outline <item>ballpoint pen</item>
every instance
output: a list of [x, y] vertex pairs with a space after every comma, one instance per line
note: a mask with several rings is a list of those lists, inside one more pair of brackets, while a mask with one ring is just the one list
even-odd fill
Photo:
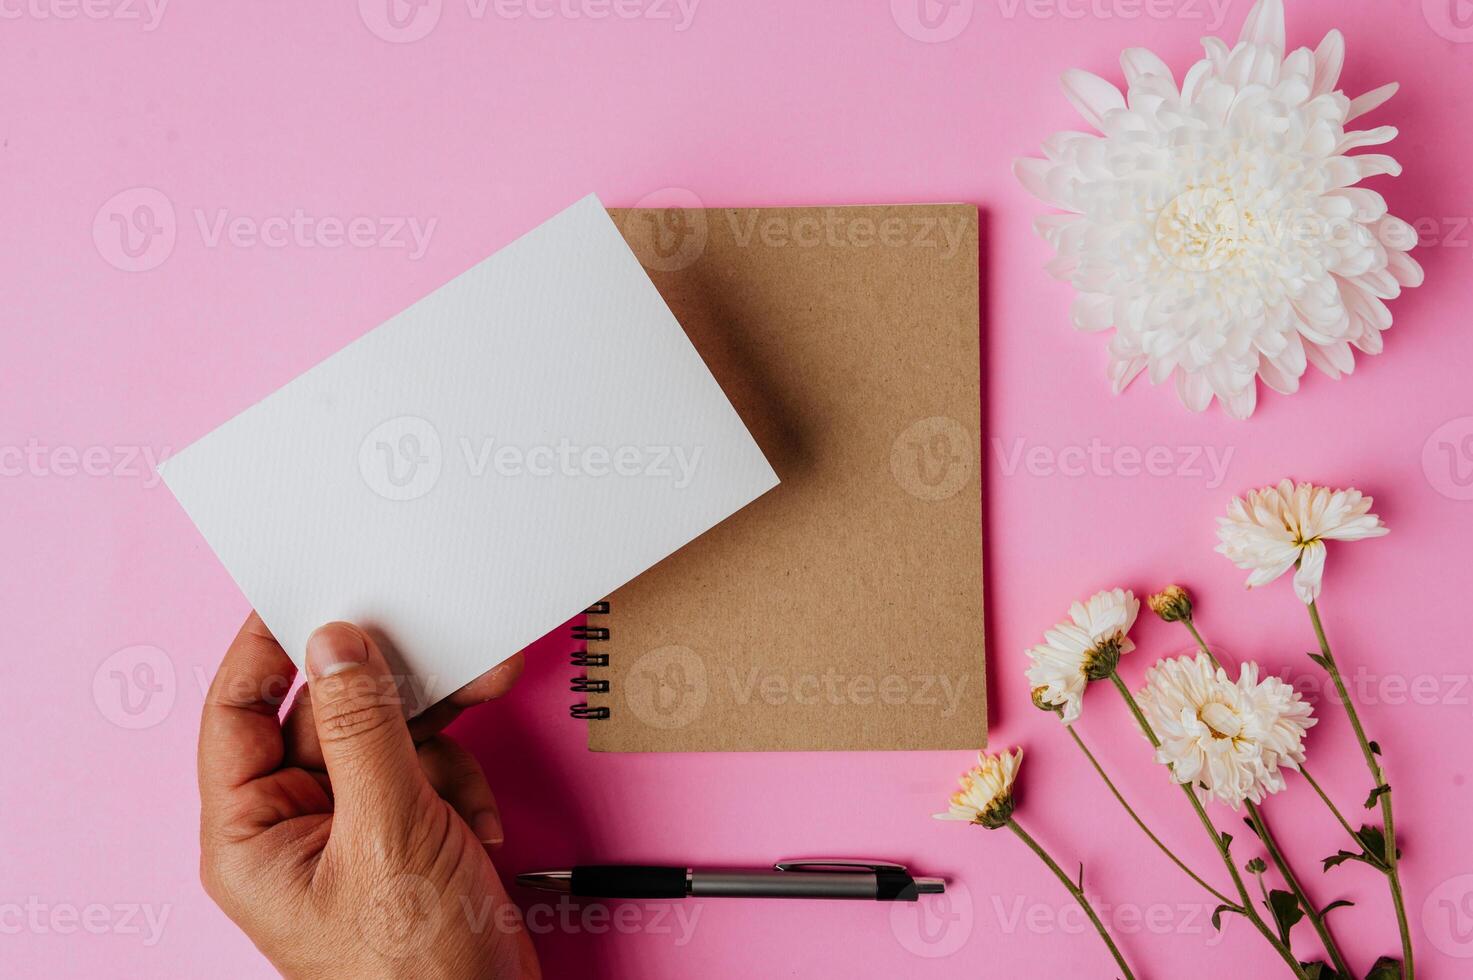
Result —
[[840, 859], [781, 860], [771, 869], [709, 869], [686, 867], [624, 865], [602, 866], [577, 866], [571, 869], [518, 874], [517, 881], [523, 886], [580, 897], [658, 899], [698, 897], [840, 899], [882, 901], [917, 901], [920, 894], [937, 894], [945, 891], [944, 879], [912, 876], [903, 865], [889, 862]]

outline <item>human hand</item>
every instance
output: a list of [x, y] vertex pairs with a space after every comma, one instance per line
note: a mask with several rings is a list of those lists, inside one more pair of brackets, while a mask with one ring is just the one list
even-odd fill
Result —
[[531, 944], [482, 843], [502, 839], [494, 798], [474, 757], [438, 732], [465, 705], [503, 693], [521, 670], [518, 657], [407, 725], [396, 681], [373, 638], [347, 623], [328, 624], [312, 635], [307, 650], [308, 680], [283, 725], [276, 715], [296, 669], [257, 615], [251, 615], [232, 644], [205, 700], [198, 759], [201, 800], [201, 877], [207, 891], [283, 974], [294, 979], [334, 976], [539, 977]]

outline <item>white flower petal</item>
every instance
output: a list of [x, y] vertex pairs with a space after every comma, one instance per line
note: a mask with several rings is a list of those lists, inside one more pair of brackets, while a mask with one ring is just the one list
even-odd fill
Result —
[[1294, 585], [1296, 593], [1305, 604], [1315, 601], [1319, 596], [1323, 574], [1326, 551], [1324, 543], [1317, 540], [1311, 542], [1302, 549], [1299, 567], [1294, 576]]
[[1285, 48], [1285, 16], [1282, 0], [1258, 0], [1248, 15], [1240, 37], [1240, 43], [1275, 46], [1281, 56]]
[[1338, 29], [1331, 29], [1314, 52], [1315, 69], [1312, 97], [1317, 97], [1334, 91], [1339, 81], [1345, 59], [1345, 43], [1343, 35]]
[[1174, 77], [1170, 69], [1162, 59], [1148, 49], [1138, 47], [1126, 49], [1121, 56], [1121, 64], [1129, 87], [1133, 88], [1142, 84], [1148, 76], [1154, 75], [1163, 77], [1171, 82], [1173, 89], [1175, 86]]
[[1126, 103], [1120, 90], [1099, 76], [1080, 69], [1070, 69], [1064, 73], [1061, 82], [1066, 96], [1084, 118], [1103, 132], [1105, 116], [1112, 111], [1125, 109]]
[[1399, 83], [1388, 83], [1351, 101], [1345, 119], [1346, 123], [1352, 121], [1374, 110], [1382, 105], [1395, 95], [1399, 88]]

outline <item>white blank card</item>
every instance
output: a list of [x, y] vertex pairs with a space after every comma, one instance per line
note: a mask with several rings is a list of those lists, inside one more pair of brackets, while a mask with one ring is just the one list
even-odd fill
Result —
[[172, 457], [162, 468], [164, 480], [286, 651], [301, 667], [307, 637], [322, 623], [344, 619], [382, 632], [411, 677], [414, 713], [445, 696], [603, 597], [778, 484], [775, 473], [595, 196], [590, 195], [343, 349]]

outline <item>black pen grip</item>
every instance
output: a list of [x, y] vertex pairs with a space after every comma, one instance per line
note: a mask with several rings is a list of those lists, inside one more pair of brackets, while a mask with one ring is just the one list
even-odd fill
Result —
[[577, 866], [572, 869], [571, 890], [575, 896], [606, 898], [645, 898], [649, 899], [682, 898], [687, 895], [686, 884], [687, 869], [680, 867], [639, 866]]

